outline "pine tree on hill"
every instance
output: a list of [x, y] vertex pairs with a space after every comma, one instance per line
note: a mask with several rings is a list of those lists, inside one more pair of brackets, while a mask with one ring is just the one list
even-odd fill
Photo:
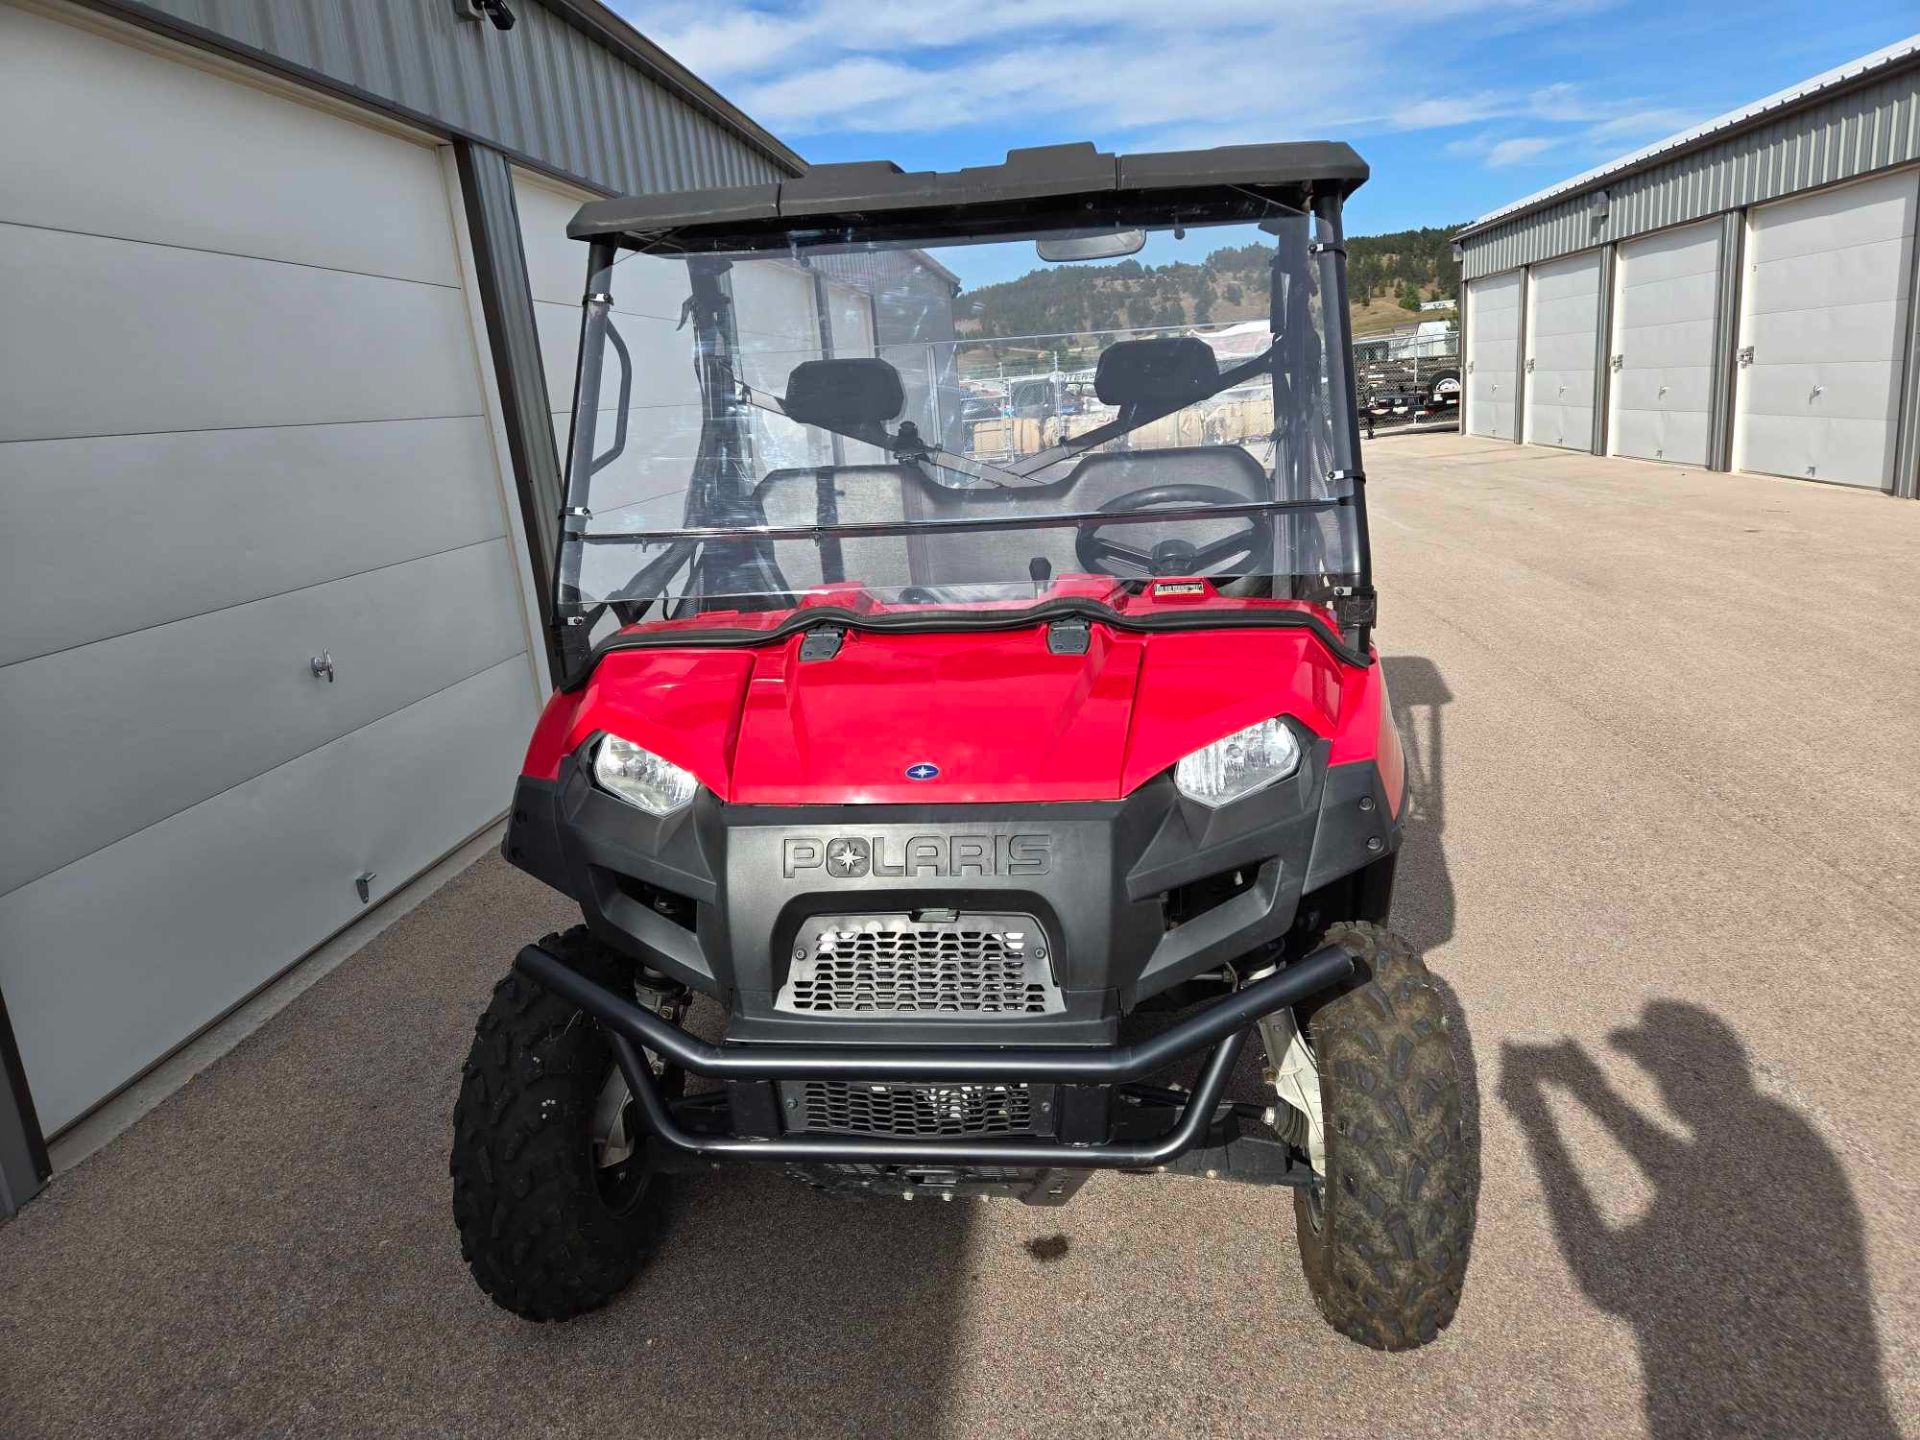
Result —
[[[1075, 333], [1129, 327], [1167, 326], [1253, 318], [1267, 314], [1271, 251], [1258, 243], [1217, 249], [1198, 264], [1182, 261], [1151, 267], [1131, 258], [1107, 265], [1075, 265], [1035, 270], [1024, 276], [962, 293], [958, 303], [962, 334], [980, 338]], [[1406, 308], [1416, 311], [1425, 294], [1457, 300], [1460, 270], [1451, 253], [1451, 236], [1458, 226], [1421, 228], [1373, 236], [1349, 236], [1346, 241], [1349, 299], [1356, 306], [1366, 305], [1384, 290]]]

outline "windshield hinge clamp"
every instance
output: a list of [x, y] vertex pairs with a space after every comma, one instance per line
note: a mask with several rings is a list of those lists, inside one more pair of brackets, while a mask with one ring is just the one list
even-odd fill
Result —
[[611, 293], [589, 291], [583, 295], [583, 304], [599, 304], [610, 305], [614, 302]]
[[1346, 253], [1345, 245], [1322, 241], [1310, 242], [1308, 248], [1309, 254], [1316, 255], [1328, 253], [1335, 253], [1344, 257]]
[[1371, 627], [1377, 624], [1377, 592], [1370, 586], [1338, 587], [1335, 593], [1334, 609], [1337, 621], [1342, 629]]
[[822, 626], [810, 630], [802, 637], [798, 659], [803, 662], [820, 661], [834, 658], [840, 651], [846, 633], [843, 627]]
[[1047, 645], [1050, 653], [1058, 655], [1085, 655], [1090, 648], [1091, 634], [1090, 622], [1082, 618], [1070, 618], [1055, 621], [1049, 624], [1047, 634]]
[[1327, 472], [1326, 479], [1329, 484], [1337, 484], [1341, 482], [1350, 482], [1357, 488], [1365, 483], [1366, 477], [1364, 470], [1356, 469], [1335, 469]]

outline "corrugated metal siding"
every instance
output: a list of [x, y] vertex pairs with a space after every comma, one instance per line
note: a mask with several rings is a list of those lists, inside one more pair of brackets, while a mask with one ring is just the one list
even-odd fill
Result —
[[457, 17], [446, 0], [107, 0], [100, 7], [173, 29], [172, 21], [239, 48], [315, 74], [425, 121], [485, 141], [529, 163], [609, 191], [627, 193], [755, 183], [790, 173], [762, 150], [534, 0], [514, 0], [517, 23], [510, 32]]
[[1586, 191], [1464, 239], [1463, 273], [1471, 279], [1853, 178], [1920, 159], [1920, 65], [1822, 101], [1663, 164], [1606, 182], [1610, 203], [1607, 217], [1597, 220], [1588, 213]]

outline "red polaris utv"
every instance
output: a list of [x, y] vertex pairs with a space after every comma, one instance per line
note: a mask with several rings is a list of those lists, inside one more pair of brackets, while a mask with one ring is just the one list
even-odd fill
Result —
[[[883, 164], [827, 165], [782, 183], [588, 203], [569, 227], [590, 249], [553, 619], [565, 679], [537, 725], [513, 803], [505, 857], [578, 902], [585, 924], [524, 947], [480, 1020], [455, 1111], [454, 1212], [475, 1279], [501, 1305], [532, 1320], [564, 1319], [604, 1303], [631, 1280], [654, 1243], [672, 1173], [732, 1161], [778, 1166], [825, 1190], [925, 1200], [989, 1194], [1062, 1204], [1095, 1170], [1180, 1173], [1291, 1189], [1303, 1270], [1324, 1316], [1352, 1339], [1393, 1350], [1429, 1341], [1455, 1314], [1473, 1226], [1474, 1178], [1446, 1012], [1419, 958], [1386, 928], [1405, 799], [1402, 757], [1370, 638], [1375, 612], [1351, 370], [1340, 211], [1368, 170], [1348, 146], [1313, 142], [1120, 157], [1084, 145], [1012, 152], [1005, 164], [935, 175]], [[1093, 397], [1069, 423], [974, 442], [965, 381], [1006, 365], [956, 299], [961, 286], [1144, 252], [1151, 263], [1249, 243], [1269, 255], [1271, 342], [1215, 348], [1204, 333], [1131, 339], [1107, 323], [1038, 347], [1093, 365]], [[1252, 1033], [1266, 1053], [1261, 1099], [1233, 1101], [1227, 1082]], [[717, 1042], [681, 1026], [696, 995], [725, 1016]]]

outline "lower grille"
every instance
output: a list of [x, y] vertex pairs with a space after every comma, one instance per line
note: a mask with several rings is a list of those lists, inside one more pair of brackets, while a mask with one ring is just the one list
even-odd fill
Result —
[[932, 1084], [886, 1085], [863, 1082], [807, 1081], [780, 1085], [790, 1131], [904, 1139], [988, 1136], [1014, 1136], [1046, 1133], [1039, 1117], [1050, 1108], [1051, 1087], [1022, 1084]]
[[796, 936], [797, 954], [775, 1003], [778, 1010], [801, 1014], [942, 1015], [1035, 1015], [1059, 1013], [1065, 1006], [1053, 979], [1045, 937], [1032, 917], [1012, 915], [964, 915], [936, 920], [899, 915], [810, 917]]

